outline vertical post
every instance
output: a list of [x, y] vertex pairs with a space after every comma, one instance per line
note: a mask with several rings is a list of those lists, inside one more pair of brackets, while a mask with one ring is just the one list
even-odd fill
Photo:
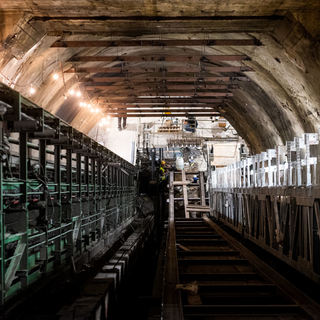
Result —
[[271, 162], [275, 155], [275, 150], [273, 149], [269, 149], [267, 150], [268, 164], [268, 185], [269, 187], [273, 187], [274, 186], [273, 177], [273, 172]]
[[251, 185], [251, 171], [250, 167], [252, 162], [252, 158], [247, 158], [247, 176], [248, 180], [247, 183], [247, 187], [249, 187], [250, 189]]
[[[5, 223], [5, 218], [3, 208], [3, 163], [4, 162], [0, 161], [0, 215], [1, 221], [0, 219], [1, 226], [0, 224], [1, 232], [1, 268], [0, 273], [1, 271], [1, 296], [0, 305], [3, 305], [5, 301], [5, 260], [4, 262], [5, 256], [5, 234], [6, 230]], [[4, 136], [3, 127], [3, 122], [0, 121], [0, 156], [2, 159], [3, 151], [2, 147], [3, 145], [3, 140]]]
[[256, 156], [251, 156], [253, 169], [252, 184], [253, 187], [256, 187]]
[[104, 212], [103, 212], [101, 204], [102, 204], [102, 182], [101, 163], [102, 165], [101, 161], [98, 161], [97, 164], [97, 182], [99, 189], [98, 191], [99, 195], [97, 198], [96, 210], [100, 213], [98, 226], [99, 238], [101, 238], [102, 234], [103, 225], [104, 217]]
[[[183, 189], [184, 203], [185, 213], [185, 217], [187, 218], [191, 217], [189, 215], [189, 211], [187, 211], [188, 201], [187, 187], [184, 183], [182, 187]], [[186, 175], [185, 170], [182, 170], [181, 174], [182, 176], [182, 182], [186, 182]], [[174, 180], [174, 175], [173, 178]], [[171, 175], [171, 172], [170, 173]], [[169, 201], [170, 203], [170, 200]], [[173, 201], [174, 203], [174, 200]]]
[[297, 137], [294, 138], [294, 139], [296, 151], [296, 168], [297, 182], [297, 186], [301, 186], [302, 184], [302, 179], [301, 162], [301, 155], [302, 139]]
[[86, 154], [86, 156], [84, 156], [84, 183], [86, 186], [85, 199], [83, 203], [83, 212], [84, 218], [83, 220], [85, 225], [84, 228], [84, 232], [83, 239], [84, 237], [85, 249], [89, 244], [89, 225], [88, 223], [90, 218], [89, 215], [90, 199], [89, 201], [90, 188], [89, 169], [89, 158]]
[[[45, 273], [47, 271], [48, 259], [48, 226], [51, 222], [52, 221], [48, 221], [48, 211], [47, 213], [48, 202], [47, 200], [48, 196], [46, 188], [44, 185], [41, 189], [40, 199], [44, 204], [43, 208], [39, 209], [41, 217], [43, 218], [43, 220], [46, 224], [45, 229], [46, 227], [46, 231], [44, 236], [41, 236], [41, 241], [45, 240], [45, 246], [40, 247], [40, 257], [41, 259], [44, 263], [44, 267], [43, 269]], [[43, 176], [45, 182], [47, 173], [46, 166], [46, 140], [39, 140], [39, 174]], [[54, 209], [51, 205], [50, 208], [52, 211], [51, 217], [52, 217], [54, 213], [53, 211]]]
[[309, 134], [304, 134], [304, 140], [305, 148], [306, 170], [306, 186], [311, 186], [311, 176], [310, 159], [310, 149], [309, 138]]
[[[56, 193], [57, 191], [56, 197], [57, 212], [53, 212], [52, 216], [54, 220], [59, 226], [59, 231], [58, 231], [60, 236], [55, 239], [55, 252], [54, 250], [55, 257], [55, 261], [57, 265], [61, 265], [62, 252], [61, 235], [62, 230], [61, 229], [61, 225], [62, 219], [61, 221], [62, 216], [61, 199], [61, 147], [60, 145], [56, 145], [54, 149], [54, 155], [55, 161], [54, 165], [55, 177], [55, 184], [57, 184], [55, 187]], [[55, 207], [53, 207], [53, 210], [55, 210]], [[54, 218], [54, 214], [56, 215]]]
[[179, 282], [178, 265], [176, 247], [175, 227], [174, 216], [174, 188], [173, 184], [174, 178], [174, 172], [171, 171], [169, 175], [169, 206], [168, 229], [166, 252], [165, 257], [165, 261], [163, 293], [162, 315], [161, 316], [162, 319], [171, 320], [183, 320], [183, 315], [181, 299], [180, 290], [176, 290], [176, 286]]
[[82, 158], [80, 153], [77, 153], [76, 158], [76, 170], [78, 189], [78, 194], [77, 194], [79, 201], [78, 222], [76, 222], [75, 229], [74, 234], [75, 232], [74, 241], [78, 241], [77, 242], [80, 254], [82, 251], [82, 224], [83, 210], [82, 205], [83, 207], [82, 198], [82, 164], [81, 160]]
[[155, 148], [152, 148], [151, 151], [151, 180], [154, 181], [155, 179], [155, 157], [156, 153]]
[[[73, 219], [73, 213], [72, 192], [73, 187], [72, 174], [72, 151], [71, 149], [67, 149], [66, 154], [66, 181], [68, 185], [68, 192], [66, 195], [66, 202], [69, 209], [68, 208], [68, 212], [67, 219], [68, 223], [71, 223], [71, 227], [72, 229]], [[73, 256], [74, 247], [73, 240], [73, 235], [70, 231], [67, 235], [67, 244], [68, 248], [67, 253], [67, 260], [71, 257]]]
[[23, 233], [21, 239], [21, 243], [26, 245], [26, 248], [23, 253], [20, 262], [20, 270], [24, 272], [24, 276], [20, 276], [21, 284], [21, 288], [24, 289], [28, 286], [28, 228], [29, 214], [27, 206], [28, 199], [27, 198], [27, 189], [28, 171], [27, 167], [28, 151], [28, 145], [27, 147], [28, 139], [28, 133], [19, 133], [19, 152], [20, 160], [19, 158], [20, 179], [24, 182], [20, 186], [20, 193], [23, 193], [20, 197], [21, 206], [24, 213], [25, 214], [21, 214], [18, 223], [18, 230], [16, 231]]
[[279, 186], [281, 186], [280, 173], [280, 168], [281, 162], [280, 164], [281, 159], [280, 150], [280, 146], [276, 146], [276, 154], [277, 172], [276, 170], [277, 174], [276, 173], [277, 180], [276, 185]]
[[[97, 211], [97, 207], [96, 209], [97, 204], [98, 200], [97, 202], [96, 185], [96, 162], [94, 158], [91, 158], [91, 181], [93, 189], [92, 196], [93, 205], [92, 206], [93, 212], [91, 212], [89, 213], [94, 215], [93, 221], [94, 220], [98, 219], [97, 218], [95, 215]], [[93, 222], [95, 223], [91, 223], [91, 231], [90, 229], [91, 234], [91, 238], [92, 240], [95, 239], [96, 235], [97, 227], [96, 229], [97, 223], [98, 222]]]
[[261, 170], [260, 168], [261, 172], [261, 187], [265, 187], [266, 186], [265, 177], [265, 163], [267, 155], [267, 153], [266, 152], [262, 152], [261, 155]]

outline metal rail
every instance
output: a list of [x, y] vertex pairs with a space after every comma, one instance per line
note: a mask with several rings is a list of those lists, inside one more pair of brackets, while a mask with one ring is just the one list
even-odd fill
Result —
[[229, 166], [213, 171], [209, 167], [210, 179], [210, 193], [211, 215], [229, 226], [264, 249], [268, 251], [313, 280], [320, 283], [320, 255], [319, 251], [320, 241], [320, 192], [317, 165], [318, 150], [314, 147], [319, 144], [319, 133], [307, 133], [300, 137], [296, 137], [291, 141], [287, 141], [285, 146], [278, 146], [260, 154], [249, 157]]
[[[303, 319], [320, 319], [320, 306], [311, 300], [286, 280], [258, 258], [208, 218], [204, 215], [204, 219], [195, 219], [175, 218], [175, 229], [177, 246], [178, 266], [180, 282], [186, 288], [182, 290], [183, 319], [215, 319], [219, 317], [226, 319], [246, 319], [250, 318], [258, 319], [267, 317], [271, 318], [292, 319], [296, 317]], [[193, 284], [193, 289], [188, 291], [186, 287]]]

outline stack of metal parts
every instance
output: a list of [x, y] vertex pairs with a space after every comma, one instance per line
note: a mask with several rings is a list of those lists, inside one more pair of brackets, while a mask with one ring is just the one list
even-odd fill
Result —
[[204, 142], [204, 139], [202, 138], [180, 138], [174, 139], [176, 138], [169, 138], [171, 139], [167, 139], [167, 145], [169, 148], [182, 147], [202, 147]]

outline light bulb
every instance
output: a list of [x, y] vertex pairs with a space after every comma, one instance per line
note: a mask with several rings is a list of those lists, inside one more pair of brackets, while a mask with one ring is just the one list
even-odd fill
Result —
[[81, 96], [81, 92], [79, 90], [76, 94], [77, 97], [80, 97]]
[[108, 114], [107, 119], [110, 119], [110, 116]]
[[58, 74], [54, 74], [53, 76], [54, 80], [57, 80], [59, 78]]
[[97, 108], [93, 110], [96, 112], [94, 113], [98, 113], [99, 111], [99, 109]]
[[102, 123], [105, 123], [106, 121], [105, 117], [104, 119], [103, 117], [101, 120]]
[[67, 98], [66, 94], [65, 96], [64, 94], [64, 100], [68, 99]]
[[94, 109], [92, 108], [89, 109], [91, 110], [89, 111], [94, 112]]
[[83, 103], [81, 101], [79, 105], [80, 105], [81, 108], [83, 105]]
[[107, 127], [107, 131], [110, 131], [109, 127], [108, 129]]
[[89, 108], [91, 108], [91, 105], [89, 104], [86, 106]]
[[99, 125], [100, 127], [104, 124], [100, 122]]
[[70, 90], [70, 94], [73, 95], [74, 94], [74, 90]]
[[31, 87], [30, 90], [31, 95], [32, 94], [35, 93], [35, 89]]
[[87, 105], [87, 103], [83, 103], [83, 106], [86, 107]]

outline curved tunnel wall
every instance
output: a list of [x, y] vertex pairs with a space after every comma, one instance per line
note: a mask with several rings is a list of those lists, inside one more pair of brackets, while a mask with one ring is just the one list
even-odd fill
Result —
[[[220, 110], [222, 115], [226, 117], [252, 149], [256, 153], [283, 143], [287, 140], [292, 140], [294, 136], [300, 136], [304, 132], [316, 132], [319, 127], [318, 123], [320, 116], [320, 83], [318, 79], [320, 72], [320, 48], [319, 44], [292, 15], [289, 15], [270, 33], [234, 34], [228, 35], [235, 38], [254, 37], [260, 39], [264, 46], [250, 47], [206, 48], [206, 53], [221, 54], [247, 54], [253, 61], [245, 61], [245, 64], [254, 68], [255, 72], [246, 73], [251, 82], [239, 82], [240, 89], [232, 90], [234, 96], [231, 101]], [[65, 85], [61, 79], [62, 69], [66, 70], [72, 66], [67, 60], [74, 55], [92, 55], [103, 51], [99, 48], [49, 48], [53, 43], [62, 37], [58, 35], [48, 35], [43, 25], [39, 21], [31, 26], [28, 22], [31, 17], [28, 13], [14, 25], [11, 32], [2, 42], [2, 49], [0, 53], [0, 68], [3, 82], [12, 83], [14, 88], [24, 95], [29, 96], [31, 82], [36, 91], [31, 98], [34, 102], [71, 124], [79, 130], [88, 133], [97, 122], [97, 115], [79, 107], [79, 100], [75, 98], [64, 99], [67, 90], [71, 88], [77, 89], [78, 83], [77, 77], [71, 74], [65, 74]], [[67, 40], [87, 39], [92, 41], [92, 36], [71, 35], [63, 38]], [[148, 53], [145, 48], [138, 48], [135, 52]], [[58, 80], [53, 79], [52, 74], [57, 72], [60, 76]], [[194, 52], [195, 49], [186, 48], [186, 52]], [[94, 40], [105, 39], [96, 36]], [[166, 36], [174, 38], [175, 34]], [[186, 37], [180, 34], [176, 37]], [[201, 47], [198, 53], [203, 52]]]

